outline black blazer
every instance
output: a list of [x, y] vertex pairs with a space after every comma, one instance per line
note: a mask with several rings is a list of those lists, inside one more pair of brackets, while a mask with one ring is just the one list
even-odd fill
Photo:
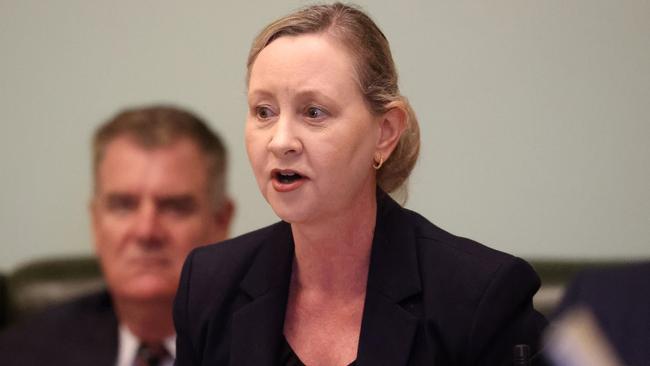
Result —
[[[357, 365], [498, 365], [511, 363], [513, 345], [529, 344], [535, 353], [540, 333], [547, 323], [544, 317], [532, 308], [532, 298], [539, 286], [539, 280], [533, 269], [523, 260], [491, 249], [470, 240], [452, 235], [438, 228], [416, 213], [402, 208], [387, 195], [379, 193], [378, 210], [357, 357]], [[196, 249], [187, 257], [175, 303], [174, 316], [177, 333], [177, 365], [249, 365], [260, 366], [277, 364], [283, 331], [283, 327], [294, 248], [290, 225], [282, 222], [218, 244]]]
[[592, 311], [596, 319], [610, 342], [622, 360], [627, 365], [650, 365], [650, 262], [644, 262], [604, 269], [589, 270], [579, 274], [572, 282], [559, 306], [554, 317], [558, 317], [569, 309], [577, 305], [585, 306]]
[[116, 362], [118, 343], [118, 323], [108, 293], [104, 292], [81, 298], [68, 303], [56, 306], [28, 320], [0, 333], [0, 364], [4, 366], [40, 366], [45, 365], [60, 366], [84, 366], [88, 365], [107, 366], [114, 366]]

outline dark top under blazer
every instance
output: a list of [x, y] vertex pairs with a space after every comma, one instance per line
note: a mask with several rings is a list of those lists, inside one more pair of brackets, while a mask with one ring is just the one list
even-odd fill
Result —
[[4, 366], [41, 366], [45, 365], [60, 366], [115, 366], [118, 349], [118, 325], [109, 294], [103, 292], [84, 297], [52, 308], [28, 320], [0, 333], [0, 364]]
[[605, 334], [622, 360], [627, 365], [650, 365], [650, 262], [644, 262], [609, 268], [588, 270], [581, 273], [577, 276], [568, 288], [562, 301], [558, 307], [555, 317], [559, 316], [571, 308], [578, 305], [585, 306], [591, 310]]
[[[535, 350], [546, 321], [542, 315], [533, 309], [532, 298], [539, 286], [539, 280], [533, 269], [523, 260], [489, 248], [470, 240], [452, 235], [438, 228], [416, 213], [401, 207], [388, 196], [379, 192], [378, 208], [357, 357], [359, 366], [398, 365], [499, 365], [511, 363], [513, 345], [528, 344]], [[281, 222], [228, 241], [194, 250], [185, 262], [175, 303], [174, 316], [177, 333], [177, 365], [252, 365], [256, 366], [275, 365], [280, 351], [294, 248], [290, 224]]]

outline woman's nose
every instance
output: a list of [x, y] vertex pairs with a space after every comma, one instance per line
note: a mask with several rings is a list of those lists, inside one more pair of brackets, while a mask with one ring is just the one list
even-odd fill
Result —
[[271, 138], [268, 145], [268, 150], [278, 157], [282, 157], [299, 154], [302, 152], [302, 144], [297, 132], [298, 127], [296, 122], [289, 117], [281, 116], [277, 121], [271, 130]]

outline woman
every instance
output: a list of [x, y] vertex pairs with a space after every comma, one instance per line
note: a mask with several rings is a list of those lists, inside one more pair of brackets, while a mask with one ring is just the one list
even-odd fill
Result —
[[357, 9], [341, 4], [308, 7], [268, 25], [255, 40], [248, 59], [248, 116], [246, 126], [247, 150], [260, 190], [282, 222], [223, 243], [194, 251], [186, 261], [175, 306], [178, 365], [496, 365], [510, 362], [513, 346], [523, 343], [535, 346], [545, 321], [530, 303], [540, 282], [532, 269], [522, 260], [445, 232], [415, 213], [398, 206], [386, 193], [400, 189], [415, 163], [419, 148], [418, 123], [406, 99], [399, 94], [396, 72], [387, 40], [371, 19]]

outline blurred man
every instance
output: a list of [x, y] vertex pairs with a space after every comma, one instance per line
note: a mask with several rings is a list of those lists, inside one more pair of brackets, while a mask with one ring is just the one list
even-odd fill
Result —
[[166, 106], [154, 106], [121, 112], [97, 130], [93, 142], [94, 191], [90, 204], [95, 247], [107, 285], [107, 290], [55, 308], [4, 335], [0, 341], [0, 363], [7, 365], [102, 365], [110, 366], [172, 365], [175, 352], [175, 339], [172, 315], [172, 306], [183, 262], [189, 251], [198, 246], [223, 240], [227, 237], [234, 206], [225, 191], [226, 151], [220, 139], [200, 119], [186, 111]]

